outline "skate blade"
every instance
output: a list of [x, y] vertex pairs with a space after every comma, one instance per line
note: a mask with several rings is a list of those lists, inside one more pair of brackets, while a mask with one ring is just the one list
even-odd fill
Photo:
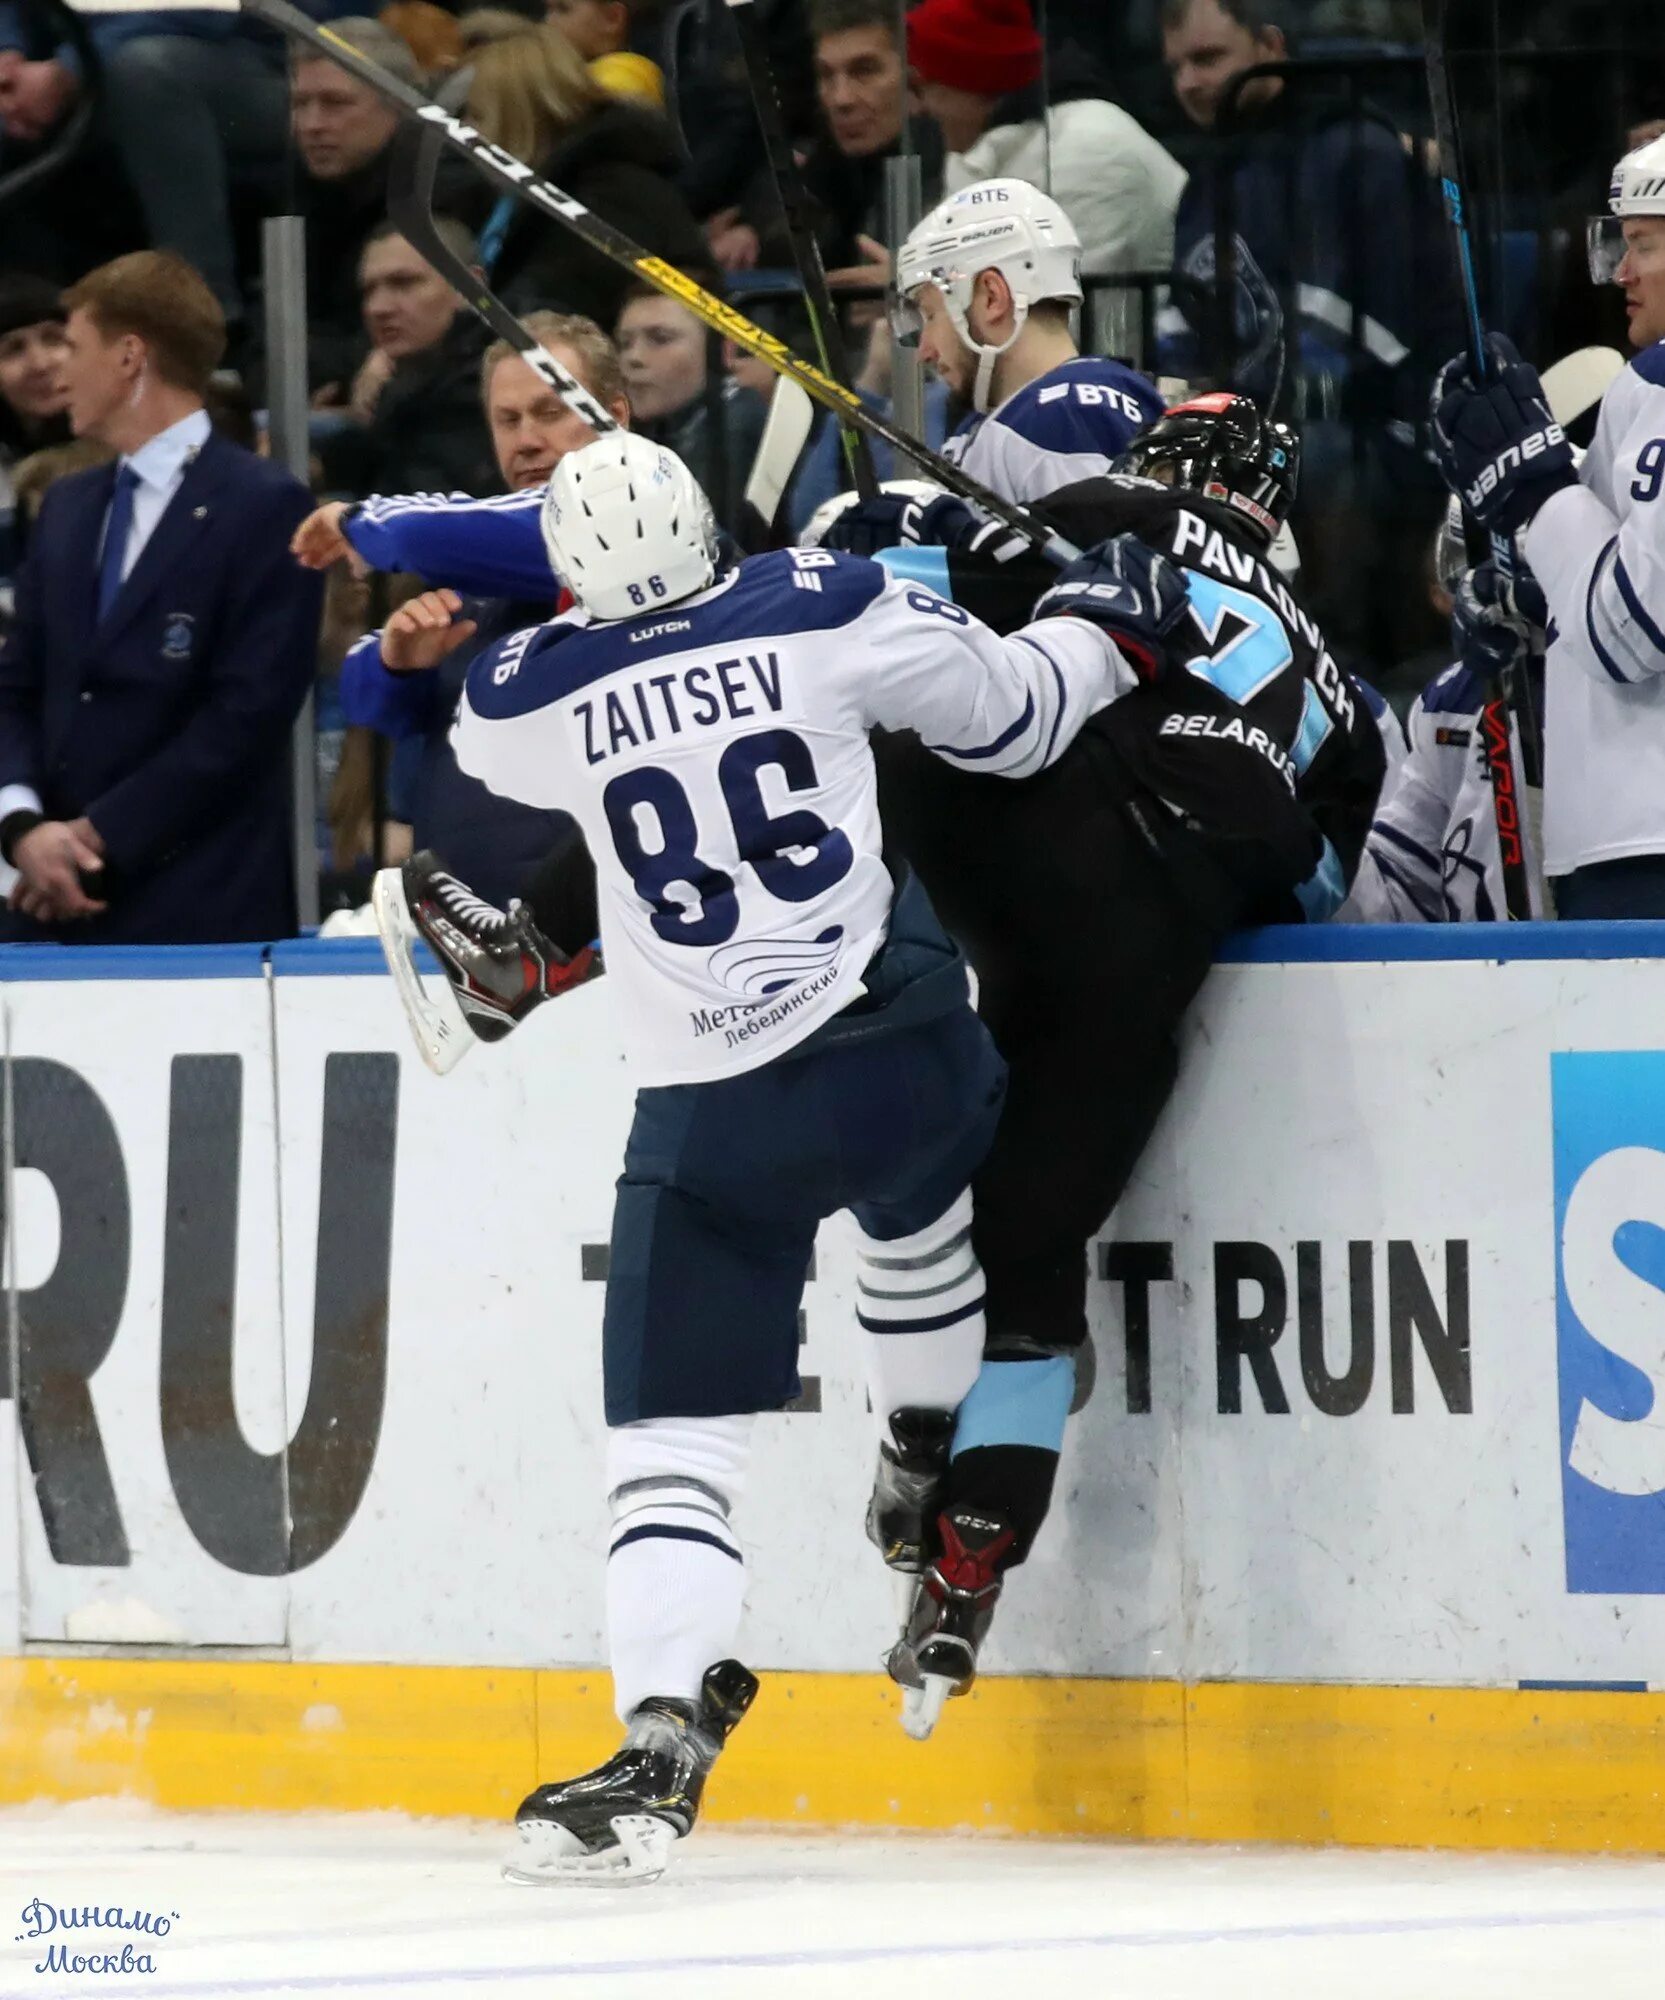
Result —
[[549, 1822], [529, 1822], [517, 1828], [522, 1845], [501, 1867], [503, 1878], [511, 1882], [529, 1886], [646, 1886], [664, 1874], [676, 1835], [669, 1823], [652, 1814], [618, 1815], [610, 1823], [618, 1845], [592, 1852], [569, 1830]]
[[925, 1741], [931, 1736], [947, 1701], [959, 1691], [959, 1682], [950, 1676], [924, 1673], [921, 1687], [904, 1687], [901, 1715], [901, 1727], [912, 1740]]
[[372, 903], [387, 965], [422, 1060], [435, 1075], [445, 1076], [461, 1062], [475, 1038], [443, 971], [437, 975], [437, 995], [428, 988], [416, 963], [416, 948], [425, 942], [410, 910], [399, 868], [378, 870], [373, 880]]

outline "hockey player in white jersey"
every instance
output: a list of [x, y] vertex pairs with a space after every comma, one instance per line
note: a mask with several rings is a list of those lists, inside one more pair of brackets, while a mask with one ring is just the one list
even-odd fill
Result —
[[1563, 918], [1665, 917], [1665, 139], [1621, 159], [1614, 173], [1610, 214], [1591, 223], [1591, 275], [1625, 289], [1636, 356], [1605, 398], [1593, 444], [1580, 472], [1561, 427], [1552, 418], [1536, 374], [1499, 335], [1490, 337], [1497, 366], [1489, 380], [1476, 384], [1466, 361], [1449, 364], [1435, 394], [1434, 446], [1448, 480], [1475, 518], [1490, 530], [1515, 535], [1547, 601], [1550, 624], [1545, 696], [1544, 849]]
[[[538, 1787], [519, 1808], [518, 1877], [652, 1875], [693, 1823], [707, 1773], [758, 1684], [733, 1658], [745, 1578], [732, 1512], [744, 1485], [753, 1419], [796, 1393], [797, 1307], [818, 1222], [849, 1206], [864, 1234], [861, 1285], [875, 1411], [954, 1408], [977, 1374], [983, 1338], [983, 1281], [969, 1242], [967, 1181], [993, 1136], [1005, 1078], [990, 1038], [969, 1007], [964, 969], [916, 883], [894, 880], [883, 858], [869, 730], [914, 728], [950, 764], [1015, 778], [1048, 768], [1092, 712], [1154, 670], [1189, 609], [1179, 574], [1152, 550], [1113, 542], [1075, 568], [1035, 625], [1004, 640], [954, 606], [865, 562], [825, 551], [778, 551], [719, 574], [710, 510], [685, 467], [659, 445], [618, 433], [565, 458], [552, 478], [544, 517], [550, 556], [579, 608], [490, 648], [473, 663], [454, 738], [459, 765], [508, 797], [572, 811], [593, 857], [601, 953], [616, 986], [639, 1092], [613, 1224], [603, 1336], [610, 1506], [609, 1646], [625, 1746], [594, 1773]], [[380, 877], [377, 903], [396, 936], [413, 921], [448, 961], [478, 953], [479, 918], [430, 867]], [[450, 603], [434, 596], [396, 615], [442, 655]], [[588, 923], [540, 948], [547, 963], [588, 944]]]
[[[891, 308], [894, 331], [969, 411], [942, 454], [1005, 499], [1024, 505], [1075, 482], [1107, 473], [1135, 436], [1163, 413], [1163, 400], [1151, 382], [1118, 362], [1080, 355], [1070, 317], [1082, 300], [1080, 240], [1060, 205], [1026, 182], [999, 178], [975, 184], [947, 198], [915, 227], [899, 251]], [[826, 544], [870, 555], [903, 543], [963, 548], [993, 530], [963, 502], [947, 495], [921, 508], [917, 486], [905, 486], [843, 511]]]
[[[1447, 578], [1454, 597], [1453, 631], [1459, 657], [1420, 694], [1406, 722], [1407, 750], [1389, 760], [1389, 773], [1350, 896], [1337, 921], [1387, 923], [1504, 921], [1508, 916], [1494, 788], [1485, 738], [1487, 708], [1501, 676], [1525, 676], [1534, 713], [1542, 713], [1543, 660], [1538, 641], [1547, 614], [1533, 580], [1524, 575], [1506, 590], [1491, 562], [1467, 569], [1459, 533], [1457, 573]], [[1528, 799], [1529, 771], [1518, 726], [1509, 718], [1510, 748], [1517, 799]], [[1534, 839], [1526, 838], [1532, 916], [1546, 915]]]

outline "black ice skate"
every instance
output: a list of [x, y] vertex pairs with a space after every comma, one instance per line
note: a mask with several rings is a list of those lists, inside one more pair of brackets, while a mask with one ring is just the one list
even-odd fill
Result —
[[758, 1691], [758, 1679], [737, 1661], [727, 1660], [707, 1669], [700, 1701], [652, 1697], [633, 1711], [622, 1748], [600, 1768], [571, 1780], [540, 1786], [523, 1801], [515, 1816], [521, 1846], [502, 1871], [512, 1881], [533, 1884], [568, 1881], [630, 1884], [654, 1881], [664, 1872], [673, 1842], [688, 1835], [697, 1816], [704, 1784], [726, 1739], [744, 1715]]
[[[537, 1006], [600, 972], [599, 955], [590, 947], [569, 960], [537, 927], [523, 903], [516, 901], [506, 913], [479, 897], [424, 850], [398, 867], [378, 871], [373, 884], [373, 905], [388, 964], [424, 1062], [440, 1076], [456, 1066], [476, 1039], [491, 1042], [502, 1039]], [[437, 993], [424, 985], [413, 955], [418, 941], [428, 944], [445, 976], [445, 990]]]
[[914, 1577], [924, 1570], [929, 1559], [928, 1534], [941, 1509], [955, 1419], [953, 1413], [907, 1407], [890, 1414], [891, 1441], [881, 1442], [874, 1486], [866, 1518], [867, 1534], [891, 1569]]
[[948, 1698], [966, 1694], [974, 1682], [980, 1647], [985, 1640], [1002, 1586], [1002, 1571], [1015, 1539], [1015, 1530], [999, 1516], [962, 1503], [943, 1511], [936, 1526], [941, 1550], [920, 1579], [904, 1634], [888, 1656], [887, 1672], [904, 1690], [902, 1725], [906, 1733], [920, 1741], [930, 1736]]

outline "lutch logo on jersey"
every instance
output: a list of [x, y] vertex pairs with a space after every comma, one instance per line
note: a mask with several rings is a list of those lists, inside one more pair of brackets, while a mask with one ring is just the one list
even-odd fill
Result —
[[1665, 1052], [1561, 1053], [1552, 1057], [1558, 1357], [1567, 1589], [1575, 1593], [1622, 1594], [1665, 1593]]

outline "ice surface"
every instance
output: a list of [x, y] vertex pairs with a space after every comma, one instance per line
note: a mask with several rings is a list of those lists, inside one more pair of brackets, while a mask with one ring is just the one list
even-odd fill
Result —
[[[774, 1836], [700, 1830], [661, 1884], [638, 1890], [513, 1888], [497, 1879], [502, 1827], [366, 1817], [179, 1816], [111, 1804], [0, 1810], [0, 1994], [7, 1996], [413, 1996], [413, 2000], [506, 2000], [542, 1994], [597, 2000], [889, 2000], [889, 1996], [1018, 2000], [1306, 2000], [1656, 2000], [1665, 1983], [1665, 1861], [999, 1842], [978, 1837]], [[17, 1942], [32, 1897], [55, 1905], [179, 1912], [146, 1977], [36, 1973], [50, 1940]], [[83, 1954], [133, 1941], [110, 1931], [58, 1932]]]

